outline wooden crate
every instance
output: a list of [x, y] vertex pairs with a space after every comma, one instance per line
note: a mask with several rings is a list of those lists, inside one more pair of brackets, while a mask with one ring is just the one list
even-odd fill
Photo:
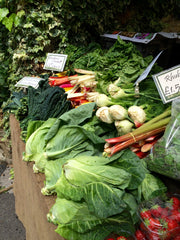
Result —
[[19, 123], [13, 115], [11, 115], [10, 118], [11, 135], [12, 147], [12, 159], [15, 177], [14, 178], [14, 184], [15, 206], [15, 210], [18, 217], [24, 226], [26, 230], [26, 240], [65, 240], [60, 235], [55, 232], [56, 227], [54, 224], [47, 222], [47, 214], [55, 202], [56, 196], [45, 196], [41, 194], [41, 189], [44, 185], [45, 175], [40, 173], [37, 174], [33, 173], [33, 162], [24, 162], [22, 159], [23, 152], [25, 151], [25, 144], [20, 138], [20, 128]]

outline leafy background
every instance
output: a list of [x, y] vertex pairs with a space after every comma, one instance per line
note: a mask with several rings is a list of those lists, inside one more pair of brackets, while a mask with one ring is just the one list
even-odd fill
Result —
[[4, 100], [8, 98], [10, 93], [13, 89], [16, 82], [24, 76], [29, 75], [36, 75], [44, 71], [42, 64], [45, 60], [47, 52], [52, 52], [61, 53], [68, 44], [83, 45], [85, 46], [93, 41], [97, 42], [101, 41], [99, 36], [105, 32], [116, 30], [142, 32], [156, 32], [165, 29], [170, 31], [172, 21], [179, 20], [180, 1], [176, 0], [146, 0], [148, 1], [136, 0], [135, 4], [133, 0], [112, 1], [104, 0], [103, 1], [97, 0], [92, 1], [88, 0], [74, 0], [70, 1], [66, 0], [56, 1], [52, 0], [47, 2], [43, 0], [31, 1], [33, 0], [0, 0], [0, 92], [0, 107]]

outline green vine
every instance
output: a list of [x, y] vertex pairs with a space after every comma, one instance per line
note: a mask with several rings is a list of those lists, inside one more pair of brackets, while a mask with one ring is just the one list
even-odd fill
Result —
[[0, 63], [0, 86], [2, 90], [0, 92], [0, 106], [3, 100], [7, 98], [9, 93], [13, 90], [16, 82], [26, 75], [36, 75], [43, 72], [43, 64], [46, 58], [48, 52], [62, 53], [69, 44], [73, 44], [77, 46], [86, 46], [91, 42], [101, 42], [100, 35], [108, 31], [120, 30], [124, 31], [145, 32], [152, 32], [161, 31], [163, 28], [162, 18], [168, 15], [178, 18], [180, 4], [178, 0], [146, 0], [148, 1], [136, 0], [135, 4], [133, 0], [111, 1], [107, 0], [99, 1], [101, 0], [71, 0], [73, 1], [63, 0], [58, 1], [52, 0], [48, 1], [40, 0], [35, 1], [31, 0], [0, 0], [0, 54], [1, 58]]

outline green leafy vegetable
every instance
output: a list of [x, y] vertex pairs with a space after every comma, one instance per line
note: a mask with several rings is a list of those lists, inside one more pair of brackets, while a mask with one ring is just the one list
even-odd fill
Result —
[[[98, 217], [102, 218], [106, 218], [116, 214], [120, 214], [127, 206], [123, 199], [124, 191], [120, 190], [121, 186], [118, 188], [113, 187], [112, 185], [108, 183], [108, 184], [103, 183], [103, 179], [101, 182], [95, 182], [88, 184], [85, 188], [85, 193], [84, 198], [87, 203], [89, 207], [90, 212], [94, 212], [94, 214]], [[108, 169], [104, 169], [107, 171], [108, 173]]]
[[[152, 60], [152, 56], [143, 57], [141, 53], [137, 49], [135, 45], [130, 42], [126, 42], [119, 38], [109, 49], [97, 49], [87, 53], [78, 58], [74, 62], [74, 68], [87, 69], [96, 72], [96, 79], [98, 82], [96, 89], [96, 91], [100, 93], [102, 97], [106, 95], [106, 99], [102, 102], [107, 102], [106, 104], [112, 105], [117, 104], [127, 108], [133, 105], [142, 106], [146, 114], [147, 120], [148, 120], [158, 115], [164, 111], [166, 107], [162, 102], [154, 82], [151, 75], [161, 71], [163, 69], [156, 64], [155, 64], [152, 69], [150, 73], [147, 77], [143, 82], [139, 84], [139, 94], [135, 94], [135, 89], [134, 83], [136, 79], [140, 76]], [[115, 87], [120, 89], [112, 93], [112, 95], [109, 91], [109, 86], [111, 85], [117, 86]], [[98, 103], [96, 104], [101, 107]]]
[[94, 165], [88, 165], [79, 162], [75, 160], [69, 160], [65, 165], [64, 163], [63, 170], [64, 174], [69, 183], [74, 185], [78, 187], [83, 186], [92, 182], [102, 182], [117, 186], [121, 189], [124, 189], [128, 187], [130, 180], [131, 175], [124, 170], [110, 166], [106, 165], [101, 166], [100, 164], [97, 168], [96, 164]]
[[142, 189], [142, 193], [145, 201], [146, 200], [150, 199], [164, 194], [167, 190], [167, 188], [164, 184], [159, 178], [154, 176], [155, 175], [150, 174], [146, 174], [146, 176], [142, 183], [141, 187]]
[[11, 97], [6, 105], [2, 111], [8, 111], [15, 114], [16, 118], [20, 123], [22, 139], [25, 141], [29, 136], [29, 133], [27, 133], [28, 121], [45, 121], [49, 118], [56, 118], [61, 116], [62, 114], [71, 109], [71, 102], [67, 99], [67, 95], [63, 88], [55, 87], [51, 87], [46, 80], [41, 80], [39, 83], [39, 87], [36, 89], [32, 87], [28, 87], [28, 94], [25, 94], [22, 90], [18, 92], [13, 92]]
[[115, 215], [108, 218], [100, 218], [96, 217], [93, 213], [89, 211], [88, 206], [85, 202], [76, 202], [69, 200], [57, 198], [55, 205], [51, 209], [48, 215], [48, 220], [53, 223], [58, 225], [56, 231], [62, 236], [70, 240], [72, 236], [74, 240], [79, 239], [92, 239], [101, 240], [105, 238], [109, 234], [114, 231], [119, 232], [125, 232], [118, 227], [121, 225], [123, 229], [127, 230], [126, 234], [129, 234], [134, 231], [134, 229], [131, 223], [131, 218], [128, 214], [124, 212], [121, 216], [119, 215]]
[[55, 123], [47, 134], [46, 139], [46, 141], [48, 141], [57, 134], [57, 132], [61, 126], [65, 124], [68, 125], [79, 125], [86, 121], [88, 120], [86, 119], [91, 119], [94, 113], [93, 113], [95, 109], [95, 103], [89, 103], [85, 105], [81, 105], [80, 107], [72, 109], [66, 113], [65, 113], [58, 118]]
[[61, 175], [62, 169], [62, 165], [67, 161], [64, 159], [58, 159], [55, 161], [48, 161], [46, 162], [45, 171], [46, 180], [45, 181], [45, 187], [41, 189], [42, 194], [46, 195], [50, 195], [54, 192], [55, 186], [55, 185], [60, 177]]
[[124, 150], [126, 151], [122, 151], [122, 153], [118, 160], [111, 164], [114, 166], [119, 167], [131, 174], [131, 178], [130, 183], [128, 188], [132, 190], [135, 189], [137, 189], [140, 184], [145, 177], [146, 173], [148, 173], [146, 166], [143, 161], [136, 156], [132, 151], [128, 151]]
[[[87, 240], [94, 239], [103, 240], [108, 235], [113, 232], [118, 234], [122, 233], [128, 236], [134, 232], [134, 225], [138, 220], [136, 215], [138, 203], [133, 193], [131, 195], [129, 188], [132, 176], [129, 172], [133, 172], [133, 167], [128, 173], [125, 169], [121, 169], [121, 162], [114, 158], [113, 159], [95, 156], [87, 156], [83, 155], [69, 160], [61, 166], [60, 159], [58, 164], [53, 163], [45, 166], [52, 169], [49, 174], [45, 169], [45, 174], [51, 175], [53, 171], [61, 172], [59, 179], [57, 181], [57, 173], [55, 178], [53, 178], [51, 186], [49, 190], [57, 194], [57, 199], [55, 204], [48, 215], [48, 219], [58, 226], [56, 230], [60, 235], [68, 239], [80, 237]], [[126, 150], [121, 156], [124, 162], [128, 161], [129, 157], [128, 152], [132, 152], [130, 150]], [[137, 190], [140, 186], [145, 176], [145, 173], [139, 176], [142, 180], [135, 184], [133, 188]], [[132, 166], [136, 166], [135, 161], [132, 162]], [[102, 233], [106, 225], [106, 231]], [[147, 170], [141, 170], [147, 173]], [[48, 180], [46, 187], [48, 188]]]
[[[52, 221], [53, 223], [68, 224], [72, 223], [71, 226], [72, 229], [75, 230], [79, 229], [80, 232], [85, 232], [88, 230], [90, 230], [97, 225], [102, 224], [103, 220], [101, 220], [90, 212], [88, 208], [88, 205], [84, 202], [74, 202], [74, 201], [61, 198], [56, 198], [56, 202], [50, 210], [48, 217], [49, 221]], [[79, 224], [78, 226], [78, 222], [82, 225], [80, 226]]]
[[[71, 223], [69, 228], [68, 225], [63, 225], [59, 224], [56, 230], [56, 232], [60, 234], [62, 236], [67, 239], [80, 240], [78, 239], [89, 240], [104, 240], [110, 233], [115, 232], [119, 235], [129, 236], [134, 232], [134, 228], [132, 227], [131, 220], [126, 214], [119, 216], [113, 216], [110, 218], [104, 221], [103, 224], [99, 225], [95, 227], [90, 231], [84, 232], [86, 233], [81, 233], [75, 230], [72, 230], [71, 227]], [[80, 224], [79, 221], [78, 224]], [[121, 228], [119, 227], [120, 225], [121, 227]]]
[[[47, 133], [47, 132], [54, 123], [57, 120], [54, 118], [50, 118], [46, 121], [37, 129], [31, 134], [26, 143], [25, 151], [23, 159], [25, 161], [34, 161], [36, 160], [35, 156], [37, 156], [43, 153], [45, 145], [45, 137]], [[31, 131], [31, 128], [29, 128], [29, 131]]]
[[[63, 114], [59, 119], [53, 118], [49, 119], [42, 124], [39, 128], [30, 135], [31, 131], [32, 131], [30, 126], [29, 129], [28, 136], [31, 135], [27, 140], [26, 147], [26, 151], [24, 155], [24, 161], [34, 161], [35, 163], [34, 168], [35, 166], [36, 171], [44, 172], [44, 166], [48, 160], [55, 160], [61, 158], [68, 160], [77, 156], [84, 155], [101, 155], [103, 150], [104, 142], [102, 136], [106, 137], [107, 129], [101, 126], [101, 131], [97, 132], [93, 131], [89, 132], [87, 129], [89, 119], [93, 116], [95, 104], [94, 103], [90, 103], [71, 110]], [[81, 118], [81, 113], [83, 113], [84, 118]], [[90, 120], [91, 127], [94, 126]], [[102, 124], [98, 121], [99, 126]], [[78, 125], [71, 125], [75, 123]], [[98, 129], [97, 123], [95, 121], [97, 127]]]
[[67, 100], [67, 96], [63, 88], [55, 87], [51, 87], [48, 83], [47, 81], [43, 80], [39, 82], [39, 87], [36, 89], [32, 87], [28, 87], [28, 118], [32, 119], [33, 120], [44, 120], [44, 121], [51, 117], [52, 118], [56, 118], [60, 116], [65, 112], [71, 109], [71, 105], [70, 101]]
[[[67, 161], [67, 159], [59, 158], [61, 159], [56, 159], [56, 161], [52, 160], [53, 161], [48, 161], [46, 162], [45, 171], [45, 178], [46, 176], [45, 186], [42, 190], [42, 192], [44, 195], [48, 195], [55, 191], [56, 185], [55, 185], [60, 177], [62, 172], [62, 168], [63, 164]], [[78, 156], [73, 159], [75, 159], [79, 162], [88, 165], [104, 165], [108, 164], [111, 160], [108, 158], [96, 156], [80, 155], [78, 155]]]
[[[57, 182], [56, 187], [55, 185], [55, 190], [59, 196], [66, 196], [66, 198], [70, 198], [73, 200], [78, 201], [82, 199], [84, 195], [85, 188], [87, 184], [96, 183], [101, 183], [110, 184], [111, 186], [115, 186], [121, 189], [127, 188], [131, 177], [131, 175], [125, 171], [117, 168], [102, 164], [103, 161], [107, 162], [104, 157], [101, 160], [101, 165], [96, 161], [92, 162], [91, 165], [83, 163], [79, 161], [77, 156], [76, 159], [69, 160], [63, 166], [63, 170], [61, 176]], [[90, 157], [84, 155], [84, 159], [88, 158]], [[94, 158], [98, 160], [97, 157]], [[83, 156], [81, 156], [81, 160], [82, 158]], [[93, 159], [93, 157], [89, 159]]]
[[[68, 159], [77, 155], [82, 154], [91, 155], [98, 154], [98, 150], [102, 150], [104, 143], [104, 142], [101, 138], [96, 136], [92, 136], [92, 133], [88, 135], [88, 132], [81, 127], [79, 126], [69, 126], [63, 125], [59, 130], [55, 136], [48, 142], [45, 149], [44, 150], [44, 156], [49, 160], [58, 158], [60, 157]], [[96, 148], [95, 146], [96, 143]]]
[[180, 152], [180, 128], [179, 99], [173, 101], [172, 106], [171, 115], [171, 119], [169, 123], [166, 128], [165, 132], [161, 139], [155, 144], [151, 153], [146, 159], [147, 164], [148, 168], [152, 171], [171, 178], [173, 179], [180, 180], [180, 160], [178, 156], [179, 156]]
[[27, 143], [27, 140], [35, 130], [36, 130], [45, 122], [43, 121], [39, 121], [41, 120], [34, 121], [30, 120], [28, 123], [27, 131], [26, 140]]

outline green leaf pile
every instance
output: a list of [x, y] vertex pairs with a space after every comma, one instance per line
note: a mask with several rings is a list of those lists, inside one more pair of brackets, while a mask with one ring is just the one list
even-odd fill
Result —
[[114, 128], [108, 124], [100, 122], [94, 115], [96, 106], [95, 103], [88, 103], [65, 113], [58, 118], [53, 118], [49, 119], [36, 129], [35, 125], [30, 125], [28, 129], [31, 133], [26, 143], [26, 150], [24, 156], [24, 161], [34, 161], [34, 172], [43, 172], [45, 175], [45, 184], [41, 191], [45, 195], [57, 194], [56, 202], [52, 207], [47, 216], [48, 220], [58, 226], [56, 232], [66, 239], [71, 240], [85, 239], [90, 240], [102, 240], [112, 233], [128, 236], [134, 233], [136, 224], [138, 220], [137, 215], [137, 211], [138, 205], [141, 201], [150, 199], [155, 195], [159, 195], [166, 192], [166, 188], [161, 181], [149, 173], [144, 162], [128, 149], [121, 152], [111, 157], [103, 157], [104, 140], [109, 134], [114, 135]]

